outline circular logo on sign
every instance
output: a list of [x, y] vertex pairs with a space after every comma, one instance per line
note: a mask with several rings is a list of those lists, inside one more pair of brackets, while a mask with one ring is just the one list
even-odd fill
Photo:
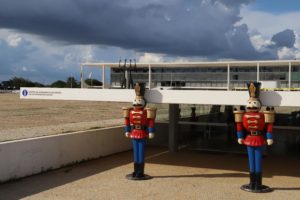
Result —
[[28, 95], [28, 91], [27, 90], [23, 90], [22, 92], [23, 96], [27, 96]]

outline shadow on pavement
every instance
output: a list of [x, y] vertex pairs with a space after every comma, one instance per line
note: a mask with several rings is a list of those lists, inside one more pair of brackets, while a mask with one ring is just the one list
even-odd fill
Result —
[[[215, 169], [235, 171], [242, 172], [248, 174], [248, 160], [247, 155], [241, 154], [217, 153], [213, 153], [192, 151], [187, 149], [181, 149], [179, 152], [173, 153], [167, 152], [159, 156], [153, 157], [146, 159], [146, 162], [155, 164], [159, 164], [179, 166], [183, 166], [199, 168]], [[271, 155], [269, 156], [264, 156], [263, 161], [263, 177], [283, 176], [300, 177], [300, 172], [299, 168], [300, 164], [300, 157], [278, 156]]]
[[248, 177], [248, 175], [243, 173], [222, 173], [218, 174], [198, 174], [184, 175], [180, 175], [158, 176], [152, 176], [152, 178], [226, 178], [243, 177]]
[[125, 153], [120, 153], [110, 156], [77, 164], [67, 167], [28, 177], [16, 180], [2, 184], [0, 184], [0, 200], [16, 200], [48, 190], [52, 188], [58, 187], [75, 181], [84, 178], [118, 167], [127, 164], [131, 162], [130, 155], [131, 157], [131, 152], [123, 152]]
[[280, 188], [276, 187], [271, 189], [276, 190], [282, 190], [291, 191], [296, 190], [300, 190], [299, 186], [297, 189], [297, 187], [291, 188]]

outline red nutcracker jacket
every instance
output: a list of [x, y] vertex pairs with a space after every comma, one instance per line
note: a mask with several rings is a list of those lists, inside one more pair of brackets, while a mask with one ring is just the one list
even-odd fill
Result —
[[247, 134], [244, 140], [244, 144], [248, 146], [262, 146], [266, 144], [266, 139], [264, 135], [262, 133], [266, 127], [267, 133], [269, 136], [272, 132], [272, 125], [271, 123], [267, 123], [266, 125], [265, 121], [264, 114], [259, 112], [245, 112], [243, 116], [243, 122], [241, 122], [237, 123], [237, 127], [238, 137], [240, 138], [244, 137], [243, 136], [242, 132], [244, 128]]
[[125, 124], [128, 128], [126, 129], [130, 131], [130, 138], [135, 139], [144, 139], [148, 137], [148, 133], [151, 132], [153, 133], [154, 131], [154, 119], [147, 118], [147, 111], [143, 108], [135, 108], [135, 107], [131, 109], [129, 114], [129, 118], [125, 118]]

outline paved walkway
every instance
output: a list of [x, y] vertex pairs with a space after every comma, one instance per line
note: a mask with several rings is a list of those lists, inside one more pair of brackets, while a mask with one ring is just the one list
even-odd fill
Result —
[[238, 188], [248, 182], [247, 163], [247, 159], [246, 155], [201, 153], [183, 149], [176, 153], [170, 153], [162, 148], [148, 148], [147, 153], [147, 159], [146, 172], [154, 178], [146, 181], [132, 181], [125, 179], [125, 175], [132, 171], [132, 156], [131, 152], [126, 152], [87, 162], [42, 174], [0, 185], [0, 200], [23, 199], [33, 200], [48, 199], [65, 199], [79, 200], [89, 199], [93, 200], [98, 199], [166, 199], [224, 199], [228, 200], [237, 199], [252, 199], [259, 200], [263, 199], [282, 200], [290, 200], [300, 199], [300, 158], [292, 157], [268, 157], [264, 158], [264, 184], [268, 185], [274, 188], [274, 192], [266, 194], [256, 194], [244, 192]]

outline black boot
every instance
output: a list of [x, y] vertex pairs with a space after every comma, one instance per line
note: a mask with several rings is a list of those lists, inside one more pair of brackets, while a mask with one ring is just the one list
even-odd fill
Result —
[[255, 174], [256, 178], [255, 179], [255, 183], [254, 192], [261, 193], [272, 192], [273, 190], [273, 189], [265, 185], [262, 185], [262, 173], [260, 172]]
[[254, 190], [255, 189], [256, 179], [256, 174], [254, 172], [250, 172], [250, 179], [249, 188], [250, 190]]
[[255, 185], [255, 190], [261, 190], [262, 188], [262, 173], [260, 172], [261, 173], [257, 173], [255, 174], [256, 178]]
[[136, 165], [138, 165], [137, 174], [136, 178], [137, 176], [137, 178], [141, 178], [145, 177], [144, 172], [144, 163], [140, 163]]
[[137, 175], [138, 168], [138, 164], [136, 163], [134, 163], [134, 172], [132, 173], [132, 177], [136, 177]]
[[147, 180], [152, 178], [151, 176], [147, 175], [144, 174], [144, 168], [145, 164], [143, 163], [134, 163], [134, 168], [135, 168], [134, 172], [127, 175], [126, 176], [127, 179], [132, 180]]
[[252, 192], [255, 190], [256, 176], [257, 175], [253, 172], [250, 172], [250, 176], [249, 174], [250, 179], [250, 183], [248, 184], [243, 185], [242, 184], [241, 189], [245, 191]]
[[250, 184], [243, 185], [242, 184], [241, 189], [248, 192], [258, 193], [262, 193], [271, 192], [274, 190], [269, 187], [264, 185], [262, 185], [262, 174], [261, 172], [259, 173], [250, 173]]
[[143, 163], [140, 164], [141, 169], [140, 167], [140, 172], [143, 177], [145, 176], [144, 172], [144, 168], [145, 164]]

